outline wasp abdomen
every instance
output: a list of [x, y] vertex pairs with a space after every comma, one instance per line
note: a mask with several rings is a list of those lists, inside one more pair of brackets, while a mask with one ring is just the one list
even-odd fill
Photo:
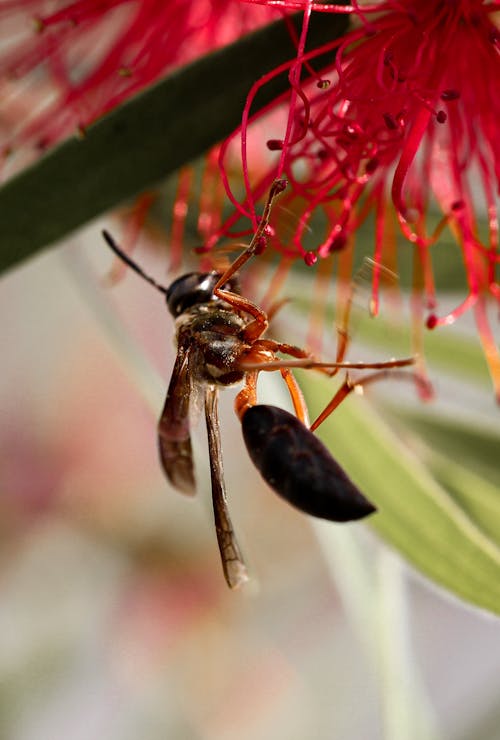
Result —
[[281, 496], [300, 510], [313, 516], [339, 522], [360, 519], [377, 510], [363, 495], [332, 456], [322, 442], [301, 422], [293, 415], [282, 409], [271, 405], [254, 405], [246, 411], [242, 419], [243, 436], [250, 457], [266, 482]]

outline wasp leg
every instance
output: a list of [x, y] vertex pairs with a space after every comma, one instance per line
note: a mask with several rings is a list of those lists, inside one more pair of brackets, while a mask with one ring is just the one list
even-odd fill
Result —
[[[309, 368], [313, 367], [320, 372], [332, 377], [343, 367], [343, 363], [337, 357], [334, 363], [328, 363], [326, 366], [320, 363], [312, 352], [303, 348], [290, 344], [267, 339], [263, 339], [258, 342], [259, 347], [267, 349], [274, 353], [279, 352], [304, 361], [304, 364], [295, 363], [295, 367]], [[280, 360], [276, 357], [273, 363], [284, 363], [280, 367], [290, 366], [288, 361]], [[276, 364], [273, 364], [267, 369], [272, 370], [281, 368]], [[314, 366], [309, 363], [316, 363]]]
[[287, 368], [280, 368], [281, 374], [287, 386], [293, 405], [296, 417], [307, 427], [310, 426], [308, 410], [305, 401], [302, 391], [291, 371]]
[[347, 376], [345, 381], [335, 394], [331, 400], [311, 425], [311, 432], [316, 429], [327, 419], [352, 391], [357, 390], [361, 390], [367, 385], [384, 379], [388, 377], [405, 380], [411, 380], [417, 385], [424, 396], [429, 396], [432, 392], [432, 388], [429, 381], [417, 372], [413, 372], [395, 371], [388, 368], [378, 371], [358, 380], [353, 381]]
[[228, 303], [234, 308], [249, 314], [253, 319], [241, 332], [242, 339], [248, 343], [252, 343], [264, 334], [268, 327], [269, 321], [266, 312], [243, 296], [227, 291], [215, 289], [214, 292], [217, 296]]
[[298, 359], [273, 359], [263, 363], [258, 362], [252, 362], [251, 359], [243, 361], [240, 366], [244, 370], [249, 370], [272, 371], [283, 368], [316, 369], [314, 370], [324, 371], [330, 368], [350, 370], [381, 369], [386, 370], [386, 369], [406, 367], [415, 364], [416, 358], [412, 357], [370, 363], [362, 362], [345, 362], [341, 363], [331, 362], [321, 362], [306, 357]]
[[[303, 348], [269, 339], [263, 339], [256, 342], [254, 346], [256, 350], [267, 350], [273, 353], [279, 352], [290, 355], [295, 360], [281, 360], [277, 358], [269, 361], [261, 369], [270, 371], [284, 367], [293, 367], [307, 369], [316, 369], [331, 376], [341, 369], [385, 369], [403, 367], [415, 364], [416, 356], [377, 362], [371, 362], [327, 361], [318, 361], [314, 354]], [[255, 363], [244, 361], [243, 368], [254, 369]]]
[[[251, 371], [246, 373], [244, 387], [237, 396], [235, 400], [235, 410], [240, 420], [247, 409], [257, 404], [257, 398], [256, 387], [258, 374], [260, 370], [265, 370], [269, 363], [273, 361], [273, 354], [267, 349], [262, 350], [259, 342], [253, 345], [245, 357], [245, 362], [241, 364], [245, 367], [247, 359], [253, 362], [254, 366]], [[281, 367], [280, 372], [287, 386], [292, 401], [296, 416], [307, 426], [309, 426], [309, 419], [307, 407], [301, 390], [295, 378], [291, 372], [287, 367]]]
[[257, 385], [258, 370], [247, 372], [245, 378], [245, 383], [243, 388], [236, 396], [234, 404], [235, 411], [238, 417], [241, 421], [246, 411], [251, 407], [257, 404], [256, 383]]
[[262, 251], [266, 240], [266, 231], [268, 227], [272, 206], [275, 199], [285, 188], [287, 184], [286, 180], [278, 179], [273, 182], [258, 226], [249, 245], [233, 262], [221, 276], [214, 288], [214, 292], [219, 296], [219, 289], [254, 255]]

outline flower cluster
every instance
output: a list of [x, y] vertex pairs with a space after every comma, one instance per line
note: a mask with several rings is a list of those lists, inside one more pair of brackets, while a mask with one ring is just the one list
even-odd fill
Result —
[[[289, 9], [304, 8], [304, 29], [311, 12], [351, 12], [356, 21], [349, 33], [327, 47], [337, 54], [330, 66], [301, 83], [301, 73], [325, 48], [306, 54], [299, 40], [297, 58], [290, 70], [291, 90], [277, 137], [267, 141], [267, 148], [280, 154], [256, 183], [251, 183], [246, 153], [250, 142], [261, 134], [245, 117], [237, 136], [241, 137], [247, 191], [246, 200], [236, 208], [243, 214], [255, 215], [255, 202], [276, 177], [286, 176], [292, 186], [282, 200], [284, 208], [297, 214], [293, 234], [280, 241], [278, 230], [272, 242], [289, 257], [302, 257], [308, 264], [351, 248], [356, 230], [370, 212], [375, 214], [374, 257], [376, 265], [395, 264], [396, 244], [390, 222], [396, 218], [400, 232], [417, 256], [414, 290], [420, 320], [430, 328], [452, 323], [468, 309], [473, 309], [497, 394], [500, 401], [500, 359], [487, 314], [488, 297], [500, 303], [498, 224], [498, 194], [500, 170], [500, 98], [497, 91], [500, 74], [498, 3], [481, 0], [388, 0], [361, 6], [356, 3], [346, 6], [291, 0], [262, 0], [262, 4]], [[432, 260], [444, 229], [448, 228], [460, 249], [469, 291], [463, 301], [450, 312], [439, 316]], [[377, 311], [379, 275], [375, 268], [372, 308]], [[249, 98], [247, 111], [257, 90], [281, 69], [257, 83]], [[313, 250], [304, 244], [311, 228], [317, 240]]]
[[2, 29], [0, 44], [0, 171], [3, 159], [20, 152], [27, 145], [43, 150], [64, 138], [77, 132], [175, 67], [189, 62], [203, 54], [231, 42], [277, 15], [274, 9], [253, 7], [237, 0], [209, 0], [194, 3], [189, 0], [61, 0], [0, 0], [0, 25]]
[[[285, 177], [291, 185], [280, 201], [293, 222], [284, 229], [276, 228], [270, 242], [290, 260], [301, 257], [309, 266], [334, 254], [352, 253], [357, 228], [372, 213], [375, 219], [372, 310], [377, 312], [381, 265], [397, 266], [398, 249], [412, 249], [416, 265], [413, 291], [416, 323], [432, 328], [452, 323], [469, 309], [473, 311], [497, 394], [500, 400], [500, 358], [488, 315], [489, 301], [500, 303], [498, 200], [500, 168], [500, 100], [497, 90], [500, 68], [498, 14], [500, 0], [380, 0], [376, 2], [341, 4], [299, 0], [81, 0], [0, 0], [0, 22], [5, 40], [0, 47], [0, 165], [27, 143], [43, 148], [79, 130], [171, 69], [232, 40], [281, 14], [303, 11], [303, 31], [294, 37], [297, 56], [255, 82], [249, 94], [240, 129], [207, 159], [207, 177], [214, 186], [202, 194], [200, 230], [208, 252], [221, 237], [234, 233], [239, 216], [250, 218], [252, 230], [257, 225], [256, 205], [276, 178]], [[444, 230], [450, 231], [460, 251], [468, 291], [461, 303], [448, 313], [440, 314], [433, 264]], [[308, 26], [312, 13], [348, 13], [352, 19], [350, 32], [313, 51], [306, 46]], [[288, 73], [291, 90], [257, 114], [252, 114], [252, 103], [259, 90], [284, 71]], [[183, 172], [173, 223], [180, 235], [189, 196], [189, 173]], [[221, 224], [221, 180], [235, 208], [233, 216]], [[238, 187], [230, 183], [235, 142], [242, 147]], [[396, 248], [396, 231], [405, 243]], [[246, 195], [240, 199], [242, 178]]]

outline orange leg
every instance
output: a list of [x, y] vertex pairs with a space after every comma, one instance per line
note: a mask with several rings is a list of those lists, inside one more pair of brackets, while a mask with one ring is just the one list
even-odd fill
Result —
[[[316, 360], [313, 354], [304, 349], [288, 344], [266, 339], [255, 341], [251, 351], [243, 358], [242, 367], [249, 370], [258, 369], [264, 371], [270, 371], [283, 368], [292, 368], [315, 369], [331, 376], [340, 369], [384, 369], [404, 367], [415, 364], [415, 357], [410, 357], [370, 363], [364, 362], [324, 362]], [[288, 360], [282, 360], [271, 356], [276, 352], [287, 354], [296, 359]], [[267, 359], [259, 357], [259, 352], [264, 356], [264, 352], [268, 353]]]
[[[254, 319], [244, 330], [244, 340], [251, 342], [263, 335], [268, 327], [269, 321], [266, 312], [246, 298], [232, 292], [223, 290], [222, 286], [253, 256], [261, 251], [265, 245], [266, 239], [266, 231], [268, 227], [273, 202], [286, 186], [286, 180], [276, 180], [272, 186], [258, 227], [248, 247], [240, 254], [220, 277], [215, 286], [214, 293], [217, 297], [225, 301], [235, 308], [248, 314]], [[282, 304], [282, 302], [274, 310], [274, 314]]]
[[[239, 367], [247, 369], [244, 388], [238, 393], [235, 402], [235, 410], [240, 420], [248, 408], [257, 404], [257, 381], [259, 372], [279, 370], [288, 388], [296, 416], [305, 426], [309, 427], [308, 410], [301, 390], [295, 378], [291, 372], [290, 367], [311, 368], [325, 370], [333, 365], [337, 368], [366, 369], [371, 368], [378, 369], [378, 371], [353, 382], [348, 376], [331, 400], [310, 427], [311, 431], [315, 430], [340, 404], [354, 389], [360, 389], [369, 384], [390, 377], [413, 380], [424, 391], [428, 391], [428, 383], [417, 373], [404, 373], [393, 369], [411, 365], [415, 363], [414, 357], [377, 363], [319, 363], [307, 356], [306, 350], [268, 340], [257, 340], [243, 357]], [[284, 352], [286, 346], [299, 359], [279, 360], [274, 357], [273, 346]]]
[[[258, 340], [258, 346], [273, 353], [278, 352], [289, 355], [295, 358], [306, 361], [305, 365], [299, 364], [295, 364], [296, 367], [311, 367], [310, 362], [317, 362], [313, 353], [303, 348], [289, 344], [267, 339]], [[269, 368], [269, 370], [279, 369], [281, 367], [286, 367], [290, 366], [290, 361], [282, 360], [274, 358], [273, 363]], [[335, 371], [322, 366], [315, 368], [329, 376], [334, 374], [339, 370], [335, 363]]]
[[[354, 389], [357, 384], [352, 382], [347, 375], [346, 379], [342, 385], [337, 391], [332, 399], [314, 421], [311, 425], [310, 429], [313, 431], [320, 426], [340, 404]], [[378, 376], [381, 373], [377, 373]]]
[[308, 410], [301, 390], [295, 378], [289, 369], [285, 368], [280, 369], [281, 374], [287, 385], [294, 408], [295, 414], [300, 421], [308, 428], [310, 424]]
[[216, 284], [214, 290], [216, 295], [220, 296], [220, 289], [249, 259], [257, 253], [261, 252], [265, 245], [266, 239], [266, 231], [268, 227], [272, 206], [275, 199], [285, 188], [287, 184], [286, 180], [275, 180], [270, 190], [259, 225], [248, 247], [237, 257], [220, 278]]
[[280, 352], [296, 358], [303, 358], [314, 359], [314, 354], [304, 348], [270, 339], [263, 339], [258, 342], [258, 345], [273, 352]]
[[[313, 369], [323, 372], [333, 369], [359, 370], [372, 369], [385, 369], [405, 367], [415, 364], [415, 357], [410, 357], [385, 361], [367, 363], [365, 362], [345, 362], [341, 363], [316, 361], [311, 358], [306, 357], [301, 359], [282, 360], [278, 359], [267, 362], [260, 368], [260, 364], [249, 361], [241, 363], [241, 368], [245, 370], [252, 370], [258, 368], [263, 371], [272, 371], [277, 369], [286, 368]], [[333, 373], [328, 371], [327, 373], [330, 377]]]
[[241, 422], [241, 420], [245, 412], [252, 406], [257, 404], [256, 384], [257, 384], [258, 371], [247, 372], [245, 379], [245, 383], [243, 389], [237, 394], [234, 405], [235, 411]]
[[[235, 401], [235, 410], [240, 420], [249, 408], [257, 404], [257, 390], [256, 390], [258, 375], [260, 369], [265, 369], [266, 361], [262, 356], [262, 361], [259, 368], [247, 373], [245, 377], [245, 384], [243, 388], [237, 395]], [[308, 412], [303, 395], [297, 382], [290, 370], [286, 368], [280, 368], [281, 374], [287, 386], [296, 415], [304, 425], [309, 426], [309, 419]]]
[[246, 342], [251, 343], [259, 339], [266, 331], [269, 325], [270, 320], [281, 308], [290, 299], [284, 298], [272, 304], [268, 313], [246, 298], [238, 294], [233, 293], [229, 291], [217, 290], [216, 295], [238, 310], [249, 314], [254, 319], [244, 329], [242, 333], [242, 337]]
[[368, 384], [382, 380], [388, 377], [398, 379], [411, 380], [425, 392], [429, 392], [430, 384], [426, 379], [417, 373], [399, 372], [387, 368], [371, 374], [357, 381], [353, 381], [347, 376], [345, 381], [337, 391], [332, 399], [310, 426], [311, 432], [319, 427], [345, 399], [351, 392], [358, 389], [362, 390]]
[[242, 333], [242, 338], [249, 343], [259, 338], [267, 329], [269, 324], [267, 314], [259, 307], [241, 295], [228, 291], [216, 289], [215, 292], [217, 296], [229, 304], [234, 308], [238, 310], [249, 314], [254, 320], [249, 323], [244, 329]]

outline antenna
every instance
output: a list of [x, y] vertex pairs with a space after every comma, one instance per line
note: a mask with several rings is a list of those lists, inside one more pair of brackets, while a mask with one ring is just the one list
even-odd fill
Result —
[[102, 235], [108, 245], [117, 256], [138, 274], [158, 290], [168, 296], [168, 289], [158, 283], [150, 276], [145, 273], [139, 265], [132, 260], [118, 245], [110, 234], [110, 233], [103, 229]]

